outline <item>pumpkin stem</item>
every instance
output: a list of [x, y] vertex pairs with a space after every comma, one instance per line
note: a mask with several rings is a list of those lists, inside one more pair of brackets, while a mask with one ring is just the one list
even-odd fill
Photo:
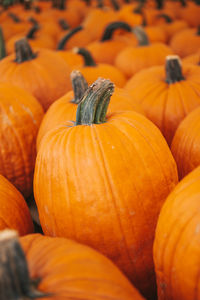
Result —
[[161, 10], [162, 9], [164, 5], [163, 0], [156, 0], [157, 5], [157, 9]]
[[179, 57], [175, 55], [170, 55], [166, 57], [166, 61], [165, 66], [166, 77], [165, 81], [169, 84], [172, 84], [181, 81], [185, 79], [182, 73], [182, 71], [181, 62]]
[[180, 2], [183, 7], [187, 6], [187, 2], [184, 0], [180, 0]]
[[70, 27], [66, 20], [62, 19], [60, 19], [59, 22], [59, 24], [62, 30], [68, 30]]
[[60, 10], [65, 10], [66, 8], [66, 0], [60, 0], [60, 2], [58, 8]]
[[6, 55], [5, 40], [4, 41], [3, 31], [1, 27], [0, 28], [0, 60], [4, 58]]
[[169, 16], [166, 14], [160, 14], [156, 16], [156, 17], [160, 19], [161, 18], [163, 18], [166, 22], [167, 23], [172, 23], [173, 21], [173, 19]]
[[99, 8], [103, 8], [104, 7], [104, 3], [103, 0], [97, 0], [97, 4], [96, 7]]
[[196, 5], [200, 5], [200, 0], [194, 0]]
[[97, 65], [94, 60], [90, 52], [84, 48], [81, 48], [75, 47], [73, 50], [74, 53], [79, 54], [83, 57], [84, 61], [84, 66], [95, 66]]
[[35, 12], [36, 13], [38, 14], [41, 13], [41, 8], [38, 6], [34, 6], [33, 9]]
[[98, 78], [86, 91], [81, 101], [78, 105], [76, 116], [76, 125], [83, 125], [100, 124], [105, 122], [106, 120], [106, 116], [107, 110], [110, 100], [110, 98], [114, 90], [114, 84], [109, 80], [104, 79], [102, 78]]
[[115, 11], [116, 11], [120, 10], [120, 6], [117, 0], [110, 0], [111, 3]]
[[133, 13], [138, 14], [142, 14], [142, 10], [144, 6], [145, 2], [145, 1], [140, 0], [137, 7], [133, 9]]
[[119, 22], [113, 22], [107, 25], [107, 27], [106, 27], [102, 37], [100, 41], [102, 42], [104, 41], [111, 40], [113, 35], [115, 31], [115, 30], [120, 29], [122, 29], [128, 32], [131, 32], [132, 30], [131, 26], [127, 23], [118, 21]]
[[13, 230], [5, 230], [0, 233], [0, 263], [1, 273], [4, 276], [0, 276], [0, 300], [27, 299], [34, 299], [48, 296], [43, 293], [37, 290], [37, 286], [40, 280], [32, 280], [30, 277], [26, 260], [25, 255], [21, 247], [17, 233]]
[[59, 42], [57, 48], [57, 50], [63, 50], [65, 46], [67, 41], [74, 35], [78, 32], [84, 29], [83, 28], [82, 26], [77, 26], [77, 27], [69, 31]]
[[22, 3], [24, 3], [24, 6], [25, 10], [30, 10], [32, 6], [32, 0], [26, 0]]
[[197, 28], [197, 31], [196, 33], [199, 37], [200, 35], [200, 24]]
[[72, 84], [72, 86], [74, 94], [74, 98], [71, 102], [75, 104], [79, 104], [79, 103], [83, 96], [85, 92], [88, 88], [88, 86], [87, 82], [83, 76], [80, 71], [76, 70], [73, 70], [70, 76]]
[[148, 37], [144, 30], [141, 26], [137, 26], [132, 29], [132, 30], [134, 34], [135, 34], [138, 41], [138, 45], [141, 46], [146, 46], [150, 44], [149, 41]]
[[35, 37], [36, 32], [40, 29], [39, 25], [37, 24], [35, 25], [33, 25], [30, 29], [26, 35], [26, 38], [29, 39], [34, 39]]
[[15, 43], [15, 51], [16, 55], [15, 62], [18, 63], [23, 63], [23, 62], [31, 60], [37, 57], [37, 54], [35, 53], [33, 53], [31, 46], [29, 44], [27, 39], [25, 38], [23, 38], [19, 40]]
[[29, 20], [28, 21], [32, 23], [32, 24], [36, 26], [36, 25], [39, 26], [39, 24], [37, 20], [35, 18], [31, 17], [27, 19]]
[[11, 12], [7, 15], [16, 23], [20, 23], [21, 22], [20, 18], [16, 15], [13, 13]]

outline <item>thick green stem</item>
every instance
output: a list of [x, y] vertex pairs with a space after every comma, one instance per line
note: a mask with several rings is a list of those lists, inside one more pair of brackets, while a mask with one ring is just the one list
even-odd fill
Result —
[[200, 0], [194, 0], [194, 1], [196, 5], [200, 5]]
[[138, 14], [142, 14], [143, 6], [144, 8], [145, 1], [140, 0], [138, 6], [137, 7], [133, 9], [133, 13]]
[[87, 89], [88, 89], [88, 86], [87, 82], [83, 76], [80, 71], [76, 70], [73, 70], [70, 76], [72, 84], [72, 86], [74, 94], [74, 98], [71, 102], [75, 104], [79, 104], [79, 103]]
[[108, 80], [100, 78], [99, 78], [88, 88], [83, 97], [77, 108], [76, 121], [76, 125], [85, 125], [100, 124], [105, 122], [106, 120], [106, 115], [111, 96], [114, 91], [114, 84]]
[[131, 26], [127, 23], [118, 21], [119, 22], [113, 22], [107, 25], [107, 27], [106, 27], [102, 37], [101, 40], [101, 42], [109, 40], [111, 40], [115, 31], [119, 29], [121, 29], [128, 32], [131, 32], [132, 30]]
[[200, 24], [197, 29], [196, 35], [197, 34], [199, 37], [200, 35]]
[[141, 26], [137, 26], [133, 28], [133, 33], [135, 34], [138, 41], [138, 45], [141, 46], [146, 46], [150, 44], [149, 41], [148, 37], [144, 30]]
[[36, 32], [40, 29], [39, 25], [33, 25], [31, 29], [30, 29], [26, 35], [26, 38], [29, 39], [34, 39], [35, 37]]
[[59, 22], [59, 24], [62, 30], [68, 30], [70, 27], [66, 20], [62, 19], [60, 19]]
[[156, 16], [158, 19], [163, 18], [166, 22], [167, 23], [172, 23], [173, 21], [173, 19], [169, 16], [166, 14], [160, 14]]
[[3, 31], [1, 27], [0, 28], [0, 60], [4, 58], [6, 55], [5, 40], [4, 41]]
[[83, 28], [82, 26], [81, 26], [79, 26], [75, 28], [68, 32], [59, 42], [57, 48], [57, 50], [63, 50], [65, 46], [67, 41], [78, 32], [84, 29]]
[[84, 66], [95, 66], [97, 65], [94, 60], [90, 52], [84, 48], [79, 48], [77, 47], [73, 49], [73, 52], [77, 54], [79, 54], [83, 57], [84, 61]]
[[20, 23], [21, 21], [19, 17], [15, 14], [11, 12], [7, 15], [16, 23]]
[[65, 10], [66, 8], [66, 0], [60, 0], [60, 2], [58, 8], [60, 10]]
[[25, 38], [23, 38], [19, 40], [15, 43], [15, 52], [16, 56], [15, 61], [17, 63], [22, 63], [28, 61], [29, 61], [36, 58], [37, 56], [37, 54], [33, 52], [29, 44], [27, 39]]
[[110, 0], [111, 3], [115, 11], [116, 11], [120, 10], [120, 6], [117, 0]]
[[162, 0], [156, 0], [157, 5], [157, 9], [159, 9], [159, 10], [163, 8], [164, 4], [164, 1]]
[[185, 79], [182, 73], [182, 69], [180, 59], [178, 56], [174, 55], [170, 55], [166, 57], [165, 69], [166, 75], [165, 81], [169, 84], [172, 84], [181, 81]]
[[31, 17], [27, 19], [29, 20], [28, 21], [32, 23], [33, 25], [38, 26], [39, 26], [39, 24], [37, 20], [35, 18]]
[[25, 255], [22, 249], [16, 232], [12, 230], [5, 230], [0, 233], [0, 267], [2, 276], [0, 276], [0, 300], [29, 299], [36, 299], [51, 296], [37, 290], [37, 286], [40, 280], [32, 280], [30, 277], [27, 264]]
[[185, 0], [180, 0], [180, 2], [183, 7], [187, 6], [187, 1]]

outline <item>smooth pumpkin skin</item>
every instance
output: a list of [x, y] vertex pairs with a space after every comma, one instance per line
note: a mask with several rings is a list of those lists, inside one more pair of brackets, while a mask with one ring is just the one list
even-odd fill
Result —
[[173, 36], [169, 44], [172, 49], [175, 53], [181, 57], [185, 57], [194, 53], [197, 52], [200, 47], [200, 34], [197, 35], [198, 28], [188, 28], [183, 30], [182, 30]]
[[177, 130], [173, 139], [171, 147], [172, 153], [176, 161], [179, 173], [179, 177], [182, 178], [194, 169], [200, 165], [200, 155], [199, 151], [200, 141], [200, 108], [197, 108], [188, 115], [180, 124]]
[[4, 177], [0, 174], [0, 230], [3, 230], [7, 228], [17, 230], [20, 236], [28, 234], [33, 232], [34, 230], [33, 224], [29, 210], [24, 198], [16, 188]]
[[175, 300], [179, 299], [184, 300], [199, 299], [199, 264], [200, 250], [199, 246], [200, 242], [200, 237], [199, 233], [200, 223], [199, 207], [200, 201], [200, 168], [198, 167], [183, 179], [169, 196], [164, 204], [160, 214], [156, 230], [156, 235], [154, 245], [154, 259], [157, 278], [158, 294], [158, 300]]
[[79, 300], [83, 299], [92, 300], [113, 299], [114, 300], [145, 300], [134, 287], [130, 283], [114, 264], [105, 257], [96, 251], [84, 245], [79, 244], [73, 241], [62, 238], [54, 238], [43, 236], [38, 234], [34, 234], [19, 238], [27, 259], [31, 278], [40, 278], [41, 282], [39, 283], [38, 290], [53, 294], [48, 297], [45, 297], [41, 299], [61, 300], [70, 299]]
[[[52, 129], [59, 125], [63, 125], [67, 121], [75, 120], [76, 116], [77, 104], [72, 103], [74, 96], [73, 91], [70, 91], [64, 96], [59, 99], [53, 103], [46, 113], [43, 119], [38, 133], [37, 140], [37, 149], [38, 149], [42, 139], [47, 132]], [[120, 88], [116, 88], [111, 98], [108, 110], [108, 113], [116, 112], [118, 110], [133, 110], [142, 114], [144, 114], [142, 109], [138, 103], [134, 101], [133, 97], [130, 96], [126, 90]]]
[[117, 55], [115, 62], [115, 66], [129, 78], [135, 74], [143, 69], [151, 67], [157, 65], [162, 65], [165, 61], [165, 57], [168, 55], [173, 54], [173, 52], [167, 45], [160, 43], [154, 43], [147, 46], [129, 47], [126, 48]]
[[177, 171], [175, 162], [167, 145], [159, 130], [150, 121], [140, 114], [132, 111], [115, 113], [109, 116], [106, 123], [91, 126], [83, 125], [70, 127], [72, 123], [67, 123], [48, 132], [41, 142], [37, 158], [34, 177], [34, 194], [39, 213], [40, 221], [45, 235], [67, 237], [90, 246], [109, 257], [129, 278], [140, 291], [149, 298], [155, 293], [154, 271], [152, 255], [152, 248], [156, 223], [161, 206], [169, 193], [177, 183]]
[[82, 56], [78, 54], [74, 53], [73, 52], [64, 50], [65, 51], [60, 50], [56, 52], [58, 53], [57, 54], [63, 59], [64, 59], [68, 66], [71, 72], [72, 71], [75, 69], [78, 69], [82, 66], [84, 62]]
[[0, 82], [7, 82], [22, 88], [26, 90], [30, 93], [37, 98], [37, 99], [42, 105], [45, 111], [49, 107], [51, 103], [52, 103], [71, 89], [70, 74], [70, 70], [65, 62], [53, 51], [45, 49], [33, 50], [38, 53], [36, 58], [22, 63], [16, 63], [14, 54], [7, 57], [0, 61]]
[[170, 146], [172, 139], [179, 124], [189, 113], [200, 105], [200, 69], [199, 67], [187, 64], [182, 64], [183, 69], [182, 73], [186, 80], [181, 81], [171, 84], [166, 83], [165, 80], [166, 76], [164, 67], [162, 66], [153, 67], [140, 72], [131, 78], [126, 84], [125, 88], [141, 105], [146, 115], [153, 123], [157, 125], [166, 139]]
[[200, 65], [200, 47], [199, 49], [196, 53], [186, 56], [183, 60], [184, 63], [190, 63], [196, 65]]
[[34, 97], [22, 89], [7, 83], [0, 83], [0, 128], [1, 126], [0, 135], [0, 173], [4, 176], [26, 197], [30, 196], [32, 189], [33, 173], [36, 155], [36, 139], [39, 127], [44, 114], [42, 107]]

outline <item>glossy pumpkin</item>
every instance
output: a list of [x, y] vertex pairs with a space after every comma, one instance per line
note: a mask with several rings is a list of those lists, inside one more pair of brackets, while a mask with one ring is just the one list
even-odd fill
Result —
[[154, 236], [154, 231], [160, 209], [167, 195], [177, 183], [177, 172], [175, 162], [167, 145], [159, 130], [148, 120], [142, 115], [132, 111], [112, 113], [105, 121], [105, 115], [110, 96], [113, 91], [113, 85], [107, 80], [99, 79], [85, 92], [84, 96], [77, 109], [76, 126], [70, 121], [48, 132], [42, 140], [37, 157], [34, 179], [34, 193], [42, 227], [46, 235], [66, 237], [71, 238], [95, 248], [115, 262], [118, 266], [132, 281], [139, 290], [149, 298], [155, 293], [154, 271], [152, 256], [152, 247]]
[[33, 224], [29, 210], [24, 198], [23, 197], [20, 193], [6, 178], [1, 175], [0, 176], [0, 230], [2, 230], [8, 228], [17, 230], [19, 233], [19, 235], [25, 235], [33, 232], [34, 228], [33, 229]]
[[45, 49], [41, 49], [37, 51], [33, 51], [25, 38], [16, 43], [16, 47], [15, 54], [7, 57], [0, 62], [0, 82], [7, 82], [13, 84], [22, 88], [26, 90], [30, 93], [37, 98], [37, 99], [42, 105], [45, 110], [49, 107], [49, 105], [64, 94], [71, 89], [70, 75], [70, 71], [67, 65], [57, 54], [50, 50]]
[[131, 78], [127, 83], [125, 87], [134, 98], [138, 100], [145, 112], [147, 117], [157, 125], [162, 132], [168, 143], [170, 145], [176, 130], [179, 124], [189, 113], [200, 105], [200, 68], [189, 64], [185, 64], [181, 65], [180, 59], [176, 56], [167, 56], [165, 67], [161, 66], [149, 68], [140, 72]]
[[199, 213], [200, 197], [200, 167], [198, 167], [181, 181], [169, 196], [164, 204], [160, 214], [156, 230], [156, 235], [154, 245], [154, 259], [157, 279], [158, 293], [158, 300], [175, 300], [179, 299], [184, 300], [199, 299], [199, 264], [200, 250], [199, 246], [200, 242], [200, 237], [199, 233], [200, 227], [200, 217]]
[[21, 299], [36, 299], [67, 300], [71, 299], [78, 300], [82, 299], [95, 300], [105, 299], [122, 300], [132, 300], [130, 299], [140, 300], [144, 299], [117, 268], [114, 264], [105, 257], [91, 248], [63, 238], [52, 238], [36, 234], [31, 235], [18, 239], [15, 232], [9, 231], [3, 231], [0, 235], [0, 263], [1, 269], [4, 275], [0, 280], [1, 287], [0, 294], [1, 300], [13, 300], [17, 296]]
[[30, 196], [32, 189], [33, 173], [36, 155], [36, 138], [40, 124], [44, 114], [41, 106], [34, 97], [23, 90], [10, 84], [4, 83], [0, 83], [0, 124], [1, 128], [0, 135], [0, 173], [4, 176], [21, 191], [24, 196], [26, 197]]

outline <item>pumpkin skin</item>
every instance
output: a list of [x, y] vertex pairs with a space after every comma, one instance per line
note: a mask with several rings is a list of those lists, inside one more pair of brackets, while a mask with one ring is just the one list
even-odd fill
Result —
[[69, 126], [73, 123], [69, 122], [48, 132], [42, 140], [38, 152], [34, 177], [34, 193], [42, 227], [45, 235], [67, 237], [93, 247], [111, 259], [129, 278], [140, 291], [149, 298], [154, 295], [155, 289], [154, 274], [152, 256], [152, 247], [154, 236], [154, 232], [159, 212], [165, 198], [177, 183], [177, 174], [176, 165], [169, 149], [159, 130], [148, 120], [142, 115], [132, 111], [114, 113], [107, 117], [107, 122], [100, 124]]
[[182, 121], [177, 129], [174, 137], [172, 143], [171, 148], [172, 152], [177, 164], [179, 173], [179, 177], [182, 178], [194, 169], [200, 165], [200, 156], [199, 152], [200, 138], [199, 130], [200, 126], [200, 108], [198, 108], [193, 111]]
[[[54, 300], [84, 299], [93, 300], [109, 299], [118, 300], [124, 299], [129, 300], [133, 299], [138, 300], [144, 300], [144, 299], [112, 262], [102, 255], [94, 250], [88, 247], [66, 239], [60, 238], [52, 238], [36, 234], [32, 234], [21, 238], [12, 242], [6, 239], [7, 245], [1, 240], [1, 246], [5, 248], [1, 257], [9, 253], [6, 261], [12, 260], [12, 265], [9, 270], [7, 287], [1, 278], [1, 290], [0, 292], [2, 300], [2, 290], [8, 288], [14, 293], [17, 289], [17, 294], [20, 299], [37, 299], [41, 298], [45, 300], [49, 299]], [[21, 283], [19, 290], [16, 287], [18, 282]], [[14, 298], [9, 296], [5, 299], [10, 300]], [[5, 236], [5, 230], [1, 235], [1, 239], [3, 233]], [[20, 265], [20, 273], [18, 270]], [[10, 283], [14, 285], [9, 286]]]
[[200, 219], [199, 213], [200, 191], [200, 168], [198, 167], [183, 179], [169, 196], [164, 204], [160, 214], [156, 230], [156, 235], [154, 245], [154, 259], [157, 278], [158, 294], [158, 300], [175, 300], [180, 299], [182, 300], [199, 299], [199, 262], [200, 250], [199, 245], [200, 241], [199, 237]]
[[23, 197], [20, 193], [6, 178], [1, 175], [0, 176], [0, 208], [1, 206], [0, 213], [0, 230], [2, 230], [8, 228], [17, 230], [19, 233], [19, 235], [25, 235], [33, 232], [34, 231], [33, 224], [29, 210], [24, 198]]
[[199, 51], [195, 53], [185, 57], [183, 60], [184, 63], [189, 63], [197, 65], [200, 65], [200, 48]]
[[0, 173], [4, 176], [26, 197], [30, 196], [32, 189], [33, 173], [36, 155], [36, 139], [39, 127], [44, 114], [41, 106], [36, 99], [25, 91], [8, 83], [0, 83], [0, 124], [1, 128], [0, 135]]
[[[200, 68], [196, 66], [188, 64], [182, 64], [182, 73], [185, 80], [178, 81], [173, 83], [166, 83], [166, 76], [165, 67], [161, 66], [158, 66], [143, 70], [131, 78], [127, 83], [125, 87], [128, 91], [141, 105], [144, 110], [147, 117], [155, 124], [156, 124], [163, 134], [170, 146], [172, 139], [179, 124], [189, 113], [200, 105], [200, 82], [199, 78], [200, 72]], [[177, 56], [169, 56], [166, 61], [166, 65], [169, 59]]]
[[[50, 50], [45, 49], [41, 49], [37, 50], [36, 54], [31, 51], [33, 50], [29, 48], [29, 51], [25, 54], [29, 56], [26, 60], [19, 63], [15, 62], [16, 57], [15, 54], [11, 55], [0, 61], [0, 82], [5, 82], [13, 84], [26, 90], [30, 93], [37, 98], [37, 99], [42, 105], [45, 111], [49, 107], [51, 103], [55, 101], [69, 90], [71, 89], [70, 75], [70, 71], [66, 63], [54, 52]], [[27, 46], [27, 41], [23, 39], [19, 41], [22, 45], [20, 49]]]

